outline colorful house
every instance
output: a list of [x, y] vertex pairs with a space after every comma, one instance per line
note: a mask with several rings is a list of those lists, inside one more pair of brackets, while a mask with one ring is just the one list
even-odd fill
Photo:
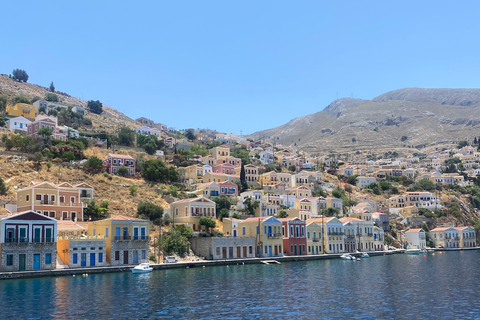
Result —
[[31, 124], [32, 122], [24, 117], [23, 116], [19, 116], [19, 117], [10, 118], [7, 122], [7, 126], [8, 130], [12, 131], [15, 130], [27, 131], [27, 126]]
[[31, 137], [35, 140], [42, 138], [43, 137], [37, 133], [43, 128], [48, 128], [52, 130], [52, 134], [51, 138], [58, 140], [66, 141], [66, 134], [65, 130], [57, 126], [57, 123], [49, 117], [41, 117], [33, 122], [27, 125], [27, 135]]
[[410, 247], [415, 248], [421, 249], [421, 250], [426, 248], [426, 235], [424, 230], [419, 228], [415, 228], [417, 229], [411, 229], [405, 232], [405, 237]]
[[[131, 217], [127, 217], [120, 215], [113, 215], [109, 218], [88, 223], [87, 235], [98, 239], [105, 238], [106, 258], [107, 263], [113, 266], [136, 264], [149, 261], [149, 229], [150, 221]], [[97, 255], [94, 261], [98, 261], [99, 256]]]
[[293, 218], [282, 218], [277, 220], [282, 221], [282, 228], [283, 242], [284, 252], [288, 255], [307, 255], [306, 247], [307, 243], [306, 234], [306, 222], [296, 217]]
[[455, 227], [455, 229], [459, 231], [460, 241], [460, 247], [463, 248], [467, 248], [476, 247], [476, 233], [474, 228], [470, 227], [466, 226], [468, 227]]
[[460, 248], [460, 231], [452, 227], [445, 227], [443, 228], [436, 228], [429, 231], [430, 238], [434, 243], [436, 247], [449, 248]]
[[321, 225], [317, 223], [312, 221], [308, 222], [308, 219], [306, 223], [307, 237], [307, 254], [312, 255], [316, 255], [321, 254], [323, 253], [322, 248], [322, 243], [321, 239], [323, 239], [322, 234], [322, 227]]
[[215, 219], [216, 215], [216, 205], [214, 201], [207, 199], [202, 196], [197, 198], [186, 199], [174, 202], [170, 204], [170, 213], [173, 219], [173, 224], [182, 224], [192, 228], [193, 231], [200, 231], [202, 227], [199, 225], [200, 218], [205, 217]]
[[16, 117], [22, 116], [32, 121], [35, 119], [35, 106], [33, 105], [28, 104], [24, 103], [17, 103], [14, 105], [8, 105], [6, 108], [6, 112], [9, 116]]
[[6, 271], [48, 270], [56, 268], [57, 221], [53, 219], [29, 210], [4, 218], [0, 222], [0, 271]]
[[123, 166], [127, 168], [128, 171], [127, 176], [133, 176], [135, 173], [135, 159], [128, 155], [118, 154], [108, 154], [107, 158], [103, 160], [103, 166], [104, 166], [107, 173], [117, 174], [118, 173], [118, 169]]
[[49, 217], [60, 220], [84, 221], [83, 209], [87, 206], [81, 200], [81, 185], [77, 188], [65, 182], [57, 185], [49, 182], [32, 182], [29, 186], [17, 191], [17, 210], [22, 211], [31, 210]]
[[223, 145], [210, 149], [210, 155], [211, 155], [216, 159], [224, 159], [230, 157], [230, 151], [229, 147], [225, 145]]
[[275, 257], [283, 255], [283, 250], [282, 222], [272, 216], [268, 217], [256, 217], [247, 219], [239, 223], [239, 237], [255, 237], [256, 256], [261, 257]]

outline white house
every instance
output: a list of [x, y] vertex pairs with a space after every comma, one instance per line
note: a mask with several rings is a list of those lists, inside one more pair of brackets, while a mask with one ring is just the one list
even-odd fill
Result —
[[364, 188], [369, 185], [376, 182], [376, 179], [373, 177], [366, 177], [360, 176], [358, 177], [357, 178], [357, 182], [356, 186], [359, 188]]
[[7, 123], [7, 128], [12, 131], [15, 130], [19, 130], [26, 131], [27, 129], [27, 125], [31, 124], [32, 122], [22, 116], [18, 116], [20, 117], [15, 117], [8, 120]]
[[410, 229], [405, 233], [405, 237], [410, 246], [416, 248], [421, 249], [425, 249], [426, 247], [426, 235], [424, 230], [422, 229]]

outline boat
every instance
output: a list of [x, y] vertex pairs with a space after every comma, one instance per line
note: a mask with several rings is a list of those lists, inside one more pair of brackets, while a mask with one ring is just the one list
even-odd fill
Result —
[[347, 253], [344, 254], [339, 257], [344, 260], [356, 260], [354, 259], [356, 258], [351, 255]]
[[369, 258], [369, 257], [368, 253], [364, 252], [362, 253], [361, 254], [361, 258]]
[[417, 248], [413, 248], [405, 250], [405, 253], [408, 254], [420, 254], [421, 252], [421, 250]]
[[141, 264], [131, 269], [133, 274], [142, 273], [148, 273], [153, 271], [153, 269], [150, 265], [149, 263], [141, 263]]

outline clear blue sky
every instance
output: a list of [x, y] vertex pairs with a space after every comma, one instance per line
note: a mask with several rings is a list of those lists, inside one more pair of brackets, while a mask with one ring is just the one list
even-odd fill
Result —
[[57, 89], [86, 100], [99, 100], [133, 118], [144, 116], [176, 128], [211, 128], [219, 131], [245, 134], [283, 124], [296, 117], [319, 111], [338, 97], [373, 98], [385, 92], [406, 87], [431, 87], [467, 88], [480, 87], [479, 1], [223, 1], [4, 1], [1, 6], [0, 28], [1, 32], [0, 73], [10, 74], [14, 68], [25, 69], [30, 76], [29, 82], [47, 86], [53, 81]]

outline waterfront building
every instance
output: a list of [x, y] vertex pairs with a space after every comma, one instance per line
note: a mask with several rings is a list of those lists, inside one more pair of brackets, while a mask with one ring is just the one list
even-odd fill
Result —
[[436, 228], [429, 231], [430, 238], [434, 243], [436, 247], [447, 248], [460, 248], [460, 231], [452, 227], [445, 227], [443, 228]]
[[384, 249], [384, 229], [376, 226], [374, 226], [373, 229], [374, 242], [373, 247], [374, 245], [373, 250], [376, 251], [383, 251]]
[[[106, 261], [113, 266], [136, 264], [143, 262], [148, 262], [149, 258], [149, 229], [150, 221], [131, 217], [127, 217], [120, 215], [113, 215], [109, 218], [97, 221], [90, 221], [88, 224], [87, 236], [100, 238], [104, 237], [106, 242]], [[98, 262], [98, 254], [96, 258]], [[99, 248], [98, 244], [96, 248]], [[100, 249], [95, 250], [101, 251]]]
[[49, 182], [32, 182], [29, 186], [17, 191], [17, 210], [22, 211], [31, 210], [49, 217], [61, 220], [84, 221], [83, 209], [87, 206], [81, 200], [82, 193], [87, 199], [89, 194], [87, 190], [89, 190], [91, 196], [93, 196], [93, 188], [84, 183], [74, 186], [66, 182], [56, 185]]
[[238, 224], [239, 232], [239, 237], [251, 237], [255, 238], [255, 248], [256, 256], [261, 257], [274, 257], [283, 255], [283, 250], [282, 222], [271, 215], [270, 217], [255, 217], [244, 220]]
[[6, 271], [50, 270], [56, 268], [57, 220], [29, 210], [4, 218], [0, 220], [0, 271]]
[[107, 158], [103, 159], [103, 165], [107, 173], [118, 174], [118, 168], [123, 166], [127, 168], [128, 172], [127, 171], [127, 176], [133, 176], [135, 173], [135, 159], [128, 155], [118, 154], [108, 154]]
[[198, 237], [196, 238], [190, 238], [191, 248], [195, 255], [203, 257], [207, 259], [215, 260], [222, 259], [249, 258], [255, 258], [255, 237]]
[[356, 252], [356, 240], [355, 229], [356, 229], [352, 222], [353, 221], [347, 221], [343, 223], [344, 229], [344, 248], [345, 252]]
[[292, 218], [283, 218], [277, 219], [282, 222], [282, 226], [283, 244], [284, 252], [288, 255], [307, 255], [306, 249], [307, 241], [305, 232], [306, 230], [306, 225], [305, 221], [300, 219], [297, 216]]
[[193, 231], [200, 231], [201, 227], [199, 223], [201, 217], [207, 217], [215, 219], [216, 215], [216, 206], [215, 202], [201, 196], [197, 198], [186, 199], [174, 202], [170, 204], [170, 213], [173, 219], [173, 224], [182, 224], [192, 228]]
[[373, 221], [367, 221], [355, 218], [350, 217], [347, 217], [339, 219], [342, 223], [350, 222], [355, 228], [355, 233], [357, 244], [356, 249], [362, 251], [374, 251], [374, 236], [373, 231], [374, 225]]
[[322, 240], [324, 248], [324, 253], [342, 253], [345, 251], [344, 246], [344, 227], [342, 221], [334, 217], [317, 217], [306, 220], [307, 224], [314, 222], [322, 226], [322, 229], [324, 237]]
[[426, 247], [426, 235], [424, 230], [420, 228], [415, 228], [417, 229], [412, 229], [408, 230], [405, 234], [405, 237], [410, 246], [416, 248], [421, 249], [425, 249]]
[[468, 227], [455, 227], [455, 229], [459, 231], [460, 241], [460, 247], [463, 248], [467, 248], [476, 247], [476, 233], [474, 228], [470, 227], [466, 226]]
[[322, 234], [322, 226], [319, 224], [313, 221], [308, 222], [308, 219], [306, 223], [307, 237], [306, 236], [307, 244], [307, 254], [312, 255], [316, 255], [321, 254], [323, 253], [322, 248], [323, 250], [322, 245], [323, 245], [321, 239], [323, 239]]

